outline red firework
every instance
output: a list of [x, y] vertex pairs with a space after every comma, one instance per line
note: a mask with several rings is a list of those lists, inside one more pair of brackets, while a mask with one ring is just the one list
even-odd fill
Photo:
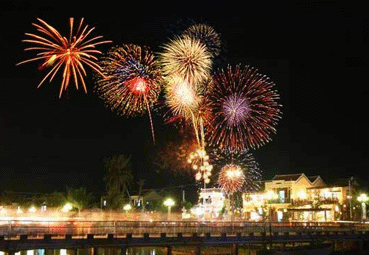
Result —
[[141, 46], [130, 44], [124, 44], [121, 46], [113, 47], [102, 59], [100, 63], [104, 77], [98, 77], [96, 85], [96, 90], [99, 95], [104, 101], [107, 106], [121, 115], [132, 116], [141, 115], [148, 111], [153, 140], [155, 144], [155, 137], [151, 114], [151, 109], [158, 99], [161, 88], [162, 78], [159, 63], [154, 57], [154, 53], [146, 46]]

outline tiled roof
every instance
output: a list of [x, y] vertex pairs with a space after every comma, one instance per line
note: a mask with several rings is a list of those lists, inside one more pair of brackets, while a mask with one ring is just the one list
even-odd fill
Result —
[[302, 173], [298, 174], [294, 174], [280, 175], [275, 175], [273, 179], [272, 179], [273, 181], [277, 180], [292, 181], [296, 181], [297, 179], [301, 177]]
[[316, 176], [307, 176], [307, 177], [310, 181], [312, 183], [320, 176], [318, 175]]

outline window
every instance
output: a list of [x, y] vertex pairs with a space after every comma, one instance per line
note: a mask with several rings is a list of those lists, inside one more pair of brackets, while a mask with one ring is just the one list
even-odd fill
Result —
[[283, 190], [279, 190], [278, 194], [279, 196], [279, 202], [281, 203], [285, 203], [286, 202], [285, 195], [286, 197], [286, 193], [284, 189]]

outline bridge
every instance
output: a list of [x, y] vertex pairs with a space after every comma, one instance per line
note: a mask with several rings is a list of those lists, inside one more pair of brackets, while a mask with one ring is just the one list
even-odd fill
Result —
[[21, 220], [2, 220], [0, 224], [0, 251], [6, 252], [10, 255], [14, 255], [17, 251], [37, 249], [80, 249], [91, 248], [91, 255], [97, 255], [98, 248], [110, 248], [117, 247], [125, 251], [128, 247], [155, 246], [167, 247], [167, 254], [170, 255], [173, 246], [197, 246], [197, 254], [201, 254], [201, 247], [215, 245], [233, 245], [233, 254], [237, 255], [239, 245], [252, 244], [258, 244], [271, 247], [276, 244], [283, 245], [294, 243], [329, 243], [333, 244], [338, 241], [351, 240], [361, 243], [369, 240], [369, 224], [361, 223], [308, 222], [294, 222], [290, 223], [268, 222], [222, 221], [79, 221], [43, 221]]

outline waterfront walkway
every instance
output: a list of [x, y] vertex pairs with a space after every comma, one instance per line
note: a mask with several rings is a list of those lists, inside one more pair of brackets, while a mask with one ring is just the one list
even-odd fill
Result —
[[187, 245], [196, 246], [200, 251], [202, 246], [215, 245], [234, 245], [234, 254], [238, 254], [238, 244], [257, 244], [264, 245], [298, 243], [316, 243], [333, 242], [341, 240], [369, 241], [369, 225], [361, 223], [344, 223], [300, 222], [288, 223], [268, 222], [222, 221], [23, 221], [10, 220], [8, 221], [0, 221], [0, 250], [13, 254], [18, 251], [32, 249], [68, 249], [91, 248], [91, 254], [95, 254], [97, 248], [119, 247], [123, 249], [135, 246], [160, 246], [167, 247], [168, 254], [171, 254], [171, 247], [175, 245]]

